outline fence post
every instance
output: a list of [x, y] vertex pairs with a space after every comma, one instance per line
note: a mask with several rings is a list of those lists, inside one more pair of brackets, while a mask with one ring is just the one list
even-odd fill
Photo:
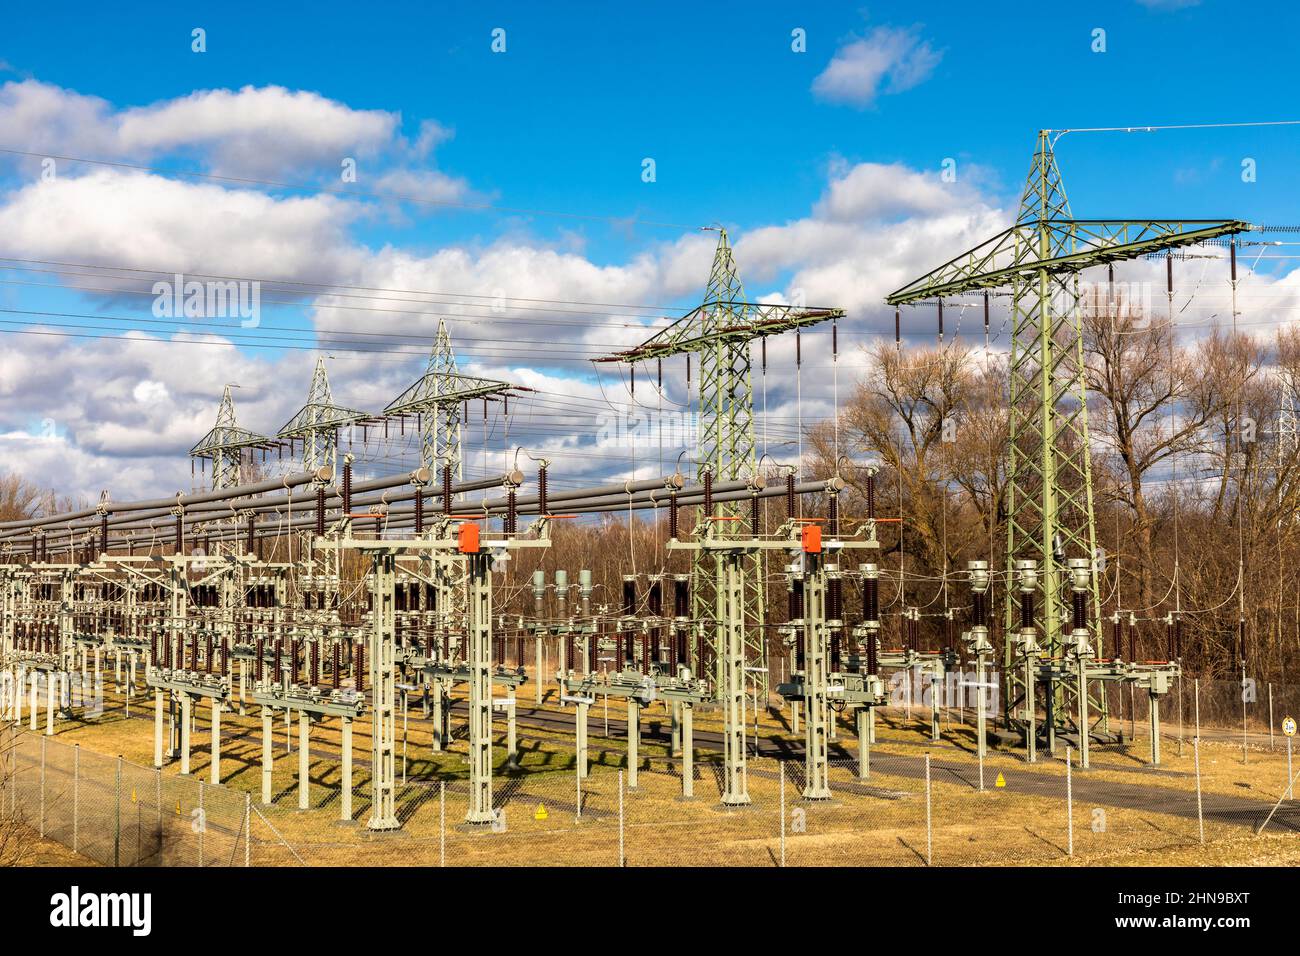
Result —
[[113, 862], [114, 867], [120, 866], [121, 820], [121, 786], [123, 757], [118, 755], [115, 771], [115, 796], [114, 819], [114, 839]]
[[1202, 806], [1201, 780], [1199, 760], [1199, 734], [1193, 739], [1194, 747], [1194, 755], [1196, 782], [1196, 787], [1198, 820], [1199, 840], [1200, 844], [1204, 845], [1204, 828]]
[[445, 867], [445, 781], [440, 782], [439, 803], [439, 839], [440, 867]]
[[245, 844], [244, 865], [246, 869], [251, 866], [251, 794], [245, 793], [244, 822]]
[[783, 761], [777, 760], [780, 778], [780, 866], [784, 868], [786, 863], [786, 778]]
[[75, 854], [79, 850], [79, 744], [74, 744], [74, 775], [73, 798], [73, 850]]
[[40, 775], [39, 834], [43, 839], [45, 835], [45, 813], [46, 791], [46, 762], [47, 738], [42, 735], [40, 754]]
[[155, 769], [156, 791], [157, 827], [158, 855], [159, 864], [161, 864], [163, 858], [162, 854], [163, 846], [163, 817], [162, 800], [161, 769]]
[[926, 862], [928, 866], [932, 864], [932, 827], [931, 804], [931, 758], [928, 751], [925, 755], [926, 816], [927, 844]]
[[1067, 744], [1066, 749], [1066, 775], [1067, 797], [1067, 827], [1068, 833], [1067, 856], [1073, 857], [1073, 824], [1072, 801], [1072, 748]]
[[618, 776], [618, 809], [619, 813], [618, 848], [618, 866], [622, 868], [625, 864], [624, 857], [624, 775], [621, 769]]

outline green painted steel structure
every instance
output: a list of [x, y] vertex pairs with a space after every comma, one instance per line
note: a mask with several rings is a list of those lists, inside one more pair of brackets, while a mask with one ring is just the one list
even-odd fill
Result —
[[[1013, 666], [1016, 561], [1036, 561], [1042, 597], [1034, 609], [1043, 657], [1057, 660], [1066, 653], [1070, 583], [1067, 558], [1098, 558], [1078, 277], [1086, 267], [1130, 259], [1251, 229], [1240, 220], [1086, 220], [1073, 218], [1053, 149], [1062, 131], [1040, 130], [1033, 162], [1014, 225], [886, 297], [895, 306], [1000, 287], [1011, 288], [1010, 399], [1010, 439], [1008, 452], [1006, 645], [1004, 660], [1004, 715], [1007, 725], [1022, 730], [1031, 722], [1017, 713], [1041, 702], [1050, 719], [1042, 731], [1049, 736], [1083, 730], [1073, 725], [1080, 691], [1065, 680], [1040, 679], [1032, 689], [1022, 670]], [[1099, 575], [1092, 575], [1092, 645], [1101, 658]], [[1089, 731], [1107, 721], [1104, 696], [1085, 691], [1093, 699], [1086, 712], [1095, 716]]]
[[[718, 481], [758, 480], [754, 417], [751, 344], [755, 340], [843, 317], [843, 310], [748, 302], [725, 229], [716, 226], [719, 236], [702, 303], [637, 347], [596, 360], [603, 362], [623, 362], [633, 365], [681, 354], [698, 356], [698, 440], [695, 475], [700, 482], [706, 473]], [[766, 649], [761, 562], [758, 555], [746, 557], [744, 574], [746, 657], [755, 674], [760, 696], [766, 697]], [[694, 620], [707, 620], [716, 617], [718, 568], [716, 555], [700, 552], [693, 563], [691, 589]], [[743, 504], [718, 504], [700, 519], [708, 522], [708, 535], [741, 537], [760, 532], [741, 524], [749, 519]], [[719, 689], [725, 688], [727, 680], [722, 668], [722, 626], [720, 622], [711, 639]]]

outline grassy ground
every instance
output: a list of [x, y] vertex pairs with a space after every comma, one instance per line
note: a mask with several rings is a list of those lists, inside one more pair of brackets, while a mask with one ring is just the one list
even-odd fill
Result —
[[[1020, 751], [993, 751], [986, 762], [987, 791], [973, 789], [973, 730], [946, 720], [941, 742], [929, 741], [929, 712], [890, 711], [877, 720], [876, 767], [867, 783], [857, 781], [852, 761], [832, 769], [832, 801], [807, 803], [800, 800], [802, 764], [751, 759], [746, 809], [723, 809], [716, 754], [699, 752], [693, 801], [682, 800], [679, 765], [660, 742], [643, 740], [638, 789], [623, 791], [623, 857], [630, 864], [726, 864], [759, 865], [787, 864], [922, 865], [1068, 864], [1135, 865], [1284, 862], [1300, 857], [1300, 844], [1289, 834], [1254, 836], [1249, 825], [1207, 822], [1203, 847], [1196, 821], [1157, 808], [1131, 809], [1080, 799], [1073, 808], [1073, 847], [1065, 806], [1062, 755], [1027, 766]], [[275, 727], [274, 805], [250, 816], [254, 864], [538, 864], [615, 865], [619, 858], [619, 772], [628, 773], [620, 725], [606, 738], [602, 703], [591, 708], [589, 758], [593, 769], [579, 796], [569, 727], [532, 727], [521, 717], [519, 767], [506, 766], [505, 721], [497, 720], [495, 793], [505, 828], [461, 828], [468, 803], [463, 715], [453, 717], [456, 739], [442, 755], [430, 752], [431, 727], [414, 701], [404, 735], [401, 713], [398, 722], [401, 833], [373, 835], [363, 825], [369, 814], [369, 720], [354, 724], [353, 824], [339, 824], [339, 723], [331, 719], [314, 724], [309, 754], [310, 810], [298, 812], [296, 726], [289, 737], [282, 717]], [[260, 802], [261, 722], [252, 705], [247, 716], [223, 713], [222, 790], [207, 788], [204, 809], [210, 823], [201, 848], [188, 825], [210, 767], [207, 707], [196, 714], [190, 779], [178, 777], [179, 761], [169, 763], [156, 783], [151, 772], [137, 772], [129, 786], [139, 847], [156, 833], [164, 862], [242, 862], [243, 793]], [[81, 744], [83, 774], [103, 754], [148, 768], [153, 756], [152, 701], [139, 695], [126, 718], [119, 695], [108, 692], [104, 717], [58, 722], [56, 741]], [[1225, 740], [1201, 744], [1201, 791], [1271, 803], [1285, 786], [1286, 752], [1249, 751]], [[1184, 796], [1196, 787], [1191, 742], [1165, 741], [1162, 768], [1148, 768], [1146, 740], [1131, 749], [1095, 749], [1090, 770], [1074, 776], [1094, 787], [1137, 785]], [[935, 761], [963, 763], [962, 774], [936, 773], [927, 810], [923, 782], [887, 757], [918, 758], [928, 750]], [[757, 715], [760, 735], [792, 737], [789, 710]], [[698, 711], [696, 732], [721, 730], [718, 712]], [[643, 726], [668, 725], [670, 716], [657, 704], [643, 714]], [[843, 722], [833, 742], [856, 754], [856, 738]], [[626, 707], [615, 699], [609, 706], [610, 721], [623, 721]], [[518, 692], [520, 708], [534, 706], [532, 684]], [[551, 689], [546, 710], [571, 716], [558, 708]], [[1021, 785], [1032, 776], [1047, 793]], [[991, 785], [1002, 772], [1006, 788]]]

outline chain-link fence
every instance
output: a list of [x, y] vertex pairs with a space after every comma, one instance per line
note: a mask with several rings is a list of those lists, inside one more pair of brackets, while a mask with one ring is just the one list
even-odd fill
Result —
[[832, 760], [824, 788], [809, 785], [802, 760], [749, 756], [736, 805], [724, 806], [722, 765], [701, 760], [694, 763], [693, 797], [684, 797], [680, 761], [648, 756], [635, 770], [596, 764], [584, 780], [571, 771], [502, 773], [495, 778], [491, 820], [469, 824], [470, 790], [463, 776], [408, 781], [397, 789], [398, 830], [373, 831], [367, 826], [371, 811], [364, 774], [354, 788], [352, 821], [342, 821], [338, 785], [313, 785], [309, 810], [298, 810], [293, 785], [279, 791], [269, 806], [242, 789], [142, 767], [27, 731], [13, 735], [0, 797], [0, 813], [100, 864], [123, 866], [337, 866], [374, 865], [779, 866], [862, 865], [885, 866], [1038, 864], [1077, 861], [1112, 862], [1123, 856], [1252, 839], [1265, 826], [1270, 833], [1300, 830], [1300, 808], [1280, 777], [1274, 789], [1245, 795], [1201, 788], [1200, 742], [1187, 742], [1197, 759], [1194, 773], [1160, 770], [1161, 778], [1103, 768], [1081, 773], [1069, 751], [1027, 765], [1020, 756], [992, 752], [983, 763], [956, 747], [906, 754], [876, 751], [864, 776], [857, 760]]

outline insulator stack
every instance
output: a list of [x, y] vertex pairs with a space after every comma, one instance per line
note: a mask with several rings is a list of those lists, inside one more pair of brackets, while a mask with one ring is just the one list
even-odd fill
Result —
[[1076, 631], [1086, 629], [1088, 625], [1087, 618], [1087, 607], [1088, 593], [1084, 591], [1074, 591], [1072, 594], [1072, 607], [1073, 627]]
[[442, 508], [445, 515], [451, 514], [452, 510], [452, 470], [450, 465], [444, 465], [442, 473]]
[[786, 474], [786, 516], [788, 520], [793, 520], [796, 516], [796, 510], [795, 477], [793, 472]]
[[879, 579], [873, 575], [863, 577], [862, 601], [863, 609], [863, 620], [867, 622], [879, 622]]
[[283, 672], [282, 660], [283, 644], [282, 640], [274, 640], [274, 673], [273, 678], [277, 683], [281, 679]]
[[334, 641], [332, 647], [332, 668], [331, 681], [333, 689], [339, 689], [341, 684], [340, 663], [340, 642]]
[[251, 555], [256, 554], [256, 535], [254, 521], [250, 516], [247, 526], [247, 553]]
[[1167, 660], [1171, 661], [1176, 659], [1174, 644], [1174, 624], [1172, 620], [1168, 620], [1166, 628], [1166, 656]]
[[751, 495], [750, 502], [750, 522], [751, 532], [754, 536], [760, 533], [760, 513], [759, 500], [757, 495]]
[[317, 537], [322, 537], [325, 532], [325, 519], [326, 497], [324, 485], [318, 485], [316, 489], [315, 522], [315, 533]]
[[221, 674], [230, 674], [229, 649], [229, 639], [223, 635], [220, 647], [221, 657]]
[[319, 646], [317, 642], [313, 641], [310, 645], [309, 650], [310, 661], [309, 668], [309, 684], [316, 687], [319, 683]]
[[174, 547], [174, 553], [180, 555], [183, 551], [183, 516], [179, 514], [175, 516]]
[[566, 673], [574, 671], [575, 636], [571, 629], [566, 635], [564, 646], [564, 659], [563, 668]]
[[1244, 668], [1246, 662], [1246, 619], [1240, 619], [1238, 626], [1238, 658]]
[[838, 536], [840, 532], [839, 515], [839, 506], [838, 495], [833, 493], [829, 496], [828, 507], [828, 534], [832, 537]]
[[919, 622], [915, 616], [909, 616], [907, 619], [906, 634], [907, 632], [907, 647], [914, 652], [919, 650], [919, 632], [918, 634]]
[[1122, 655], [1123, 651], [1123, 626], [1122, 621], [1118, 617], [1113, 621], [1112, 634], [1113, 644], [1117, 655]]
[[342, 481], [342, 509], [345, 515], [351, 514], [352, 496], [352, 470], [350, 461], [345, 461], [343, 468]]
[[1020, 598], [1020, 626], [1022, 630], [1029, 631], [1034, 629], [1035, 605], [1034, 593], [1030, 592], [1026, 592], [1022, 591]]
[[354, 660], [355, 674], [355, 682], [356, 688], [359, 692], [364, 690], [365, 686], [365, 647], [364, 643], [358, 642], [355, 646]]
[[713, 508], [712, 490], [713, 484], [712, 475], [711, 471], [706, 470], [703, 474], [702, 478], [703, 494], [703, 506], [706, 516], [711, 515]]
[[214, 658], [213, 651], [214, 639], [210, 631], [205, 635], [205, 646], [204, 665], [207, 672], [211, 673], [213, 669]]
[[259, 682], [263, 680], [264, 672], [264, 640], [260, 637], [255, 640], [255, 680]]
[[1131, 624], [1128, 630], [1129, 646], [1129, 658], [1130, 662], [1134, 662], [1138, 661], [1137, 644], [1138, 628], [1135, 624]]
[[587, 673], [595, 673], [597, 669], [598, 645], [598, 634], [594, 633], [588, 636], [587, 647]]
[[675, 540], [679, 538], [679, 515], [678, 496], [676, 490], [670, 494], [669, 511], [669, 538]]
[[982, 592], [972, 592], [971, 596], [972, 602], [971, 623], [972, 627], [987, 627], [987, 614], [986, 595]]
[[549, 514], [548, 503], [548, 471], [546, 465], [541, 465], [538, 470], [538, 510], [540, 515], [545, 515]]
[[505, 518], [505, 532], [511, 535], [515, 534], [517, 529], [517, 491], [512, 485], [507, 492], [507, 508]]
[[1175, 616], [1174, 625], [1174, 658], [1181, 660], [1182, 656], [1182, 633], [1183, 623], [1181, 618]]
[[100, 534], [100, 555], [105, 557], [108, 553], [108, 515], [101, 515]]
[[876, 478], [873, 473], [869, 473], [866, 480], [866, 512], [868, 520], [874, 520], [876, 517]]

